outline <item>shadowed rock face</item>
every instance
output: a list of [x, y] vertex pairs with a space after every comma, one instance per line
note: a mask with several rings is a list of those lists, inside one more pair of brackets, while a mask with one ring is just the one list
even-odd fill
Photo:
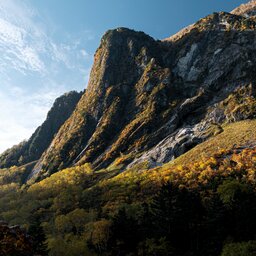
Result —
[[67, 93], [56, 99], [51, 109], [48, 113], [47, 117], [44, 123], [39, 127], [36, 130], [29, 140], [21, 143], [20, 144], [9, 149], [0, 155], [0, 168], [6, 168], [10, 167], [14, 165], [24, 165], [39, 159], [44, 151], [48, 148], [54, 136], [62, 125], [72, 113], [77, 103], [81, 97], [82, 93], [74, 91]]
[[139, 162], [148, 161], [152, 167], [169, 161], [182, 154], [204, 140], [222, 131], [221, 124], [254, 117], [256, 112], [255, 106], [255, 83], [256, 35], [255, 31], [256, 23], [254, 18], [248, 18], [227, 13], [216, 13], [202, 19], [180, 35], [163, 41], [156, 41], [142, 32], [137, 32], [123, 28], [108, 31], [103, 37], [96, 53], [88, 87], [78, 104], [74, 112], [61, 128], [47, 150], [43, 155], [34, 169], [34, 173], [41, 175], [48, 175], [67, 166], [89, 162], [97, 169], [107, 166], [122, 154], [131, 154], [129, 167]]

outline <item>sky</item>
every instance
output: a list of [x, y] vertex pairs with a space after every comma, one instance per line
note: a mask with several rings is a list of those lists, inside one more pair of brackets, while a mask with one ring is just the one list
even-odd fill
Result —
[[188, 25], [207, 15], [217, 11], [230, 11], [241, 4], [248, 1], [242, 0], [143, 0], [0, 0], [0, 153], [11, 146], [29, 138], [33, 132], [45, 119], [48, 111], [56, 98], [66, 92], [72, 90], [80, 91], [86, 88], [95, 51], [99, 45], [100, 39], [106, 30], [121, 27], [126, 27], [145, 32], [156, 39], [163, 39], [172, 35]]

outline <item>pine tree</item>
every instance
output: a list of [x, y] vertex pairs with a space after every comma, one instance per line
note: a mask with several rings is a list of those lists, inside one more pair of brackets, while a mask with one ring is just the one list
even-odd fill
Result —
[[111, 242], [112, 243], [115, 250], [114, 255], [125, 255], [127, 254], [135, 251], [139, 241], [140, 241], [139, 232], [138, 233], [139, 228], [138, 224], [136, 220], [130, 217], [128, 217], [125, 208], [124, 208], [120, 210], [119, 210], [118, 214], [113, 218], [113, 223], [111, 229], [111, 235], [112, 233]]
[[201, 204], [200, 197], [195, 193], [184, 188], [180, 189], [176, 186], [170, 183], [166, 183], [168, 184], [163, 185], [157, 196], [155, 197], [151, 206], [154, 221], [153, 224], [155, 232], [158, 238], [166, 238], [170, 243], [173, 246], [179, 250], [184, 251], [198, 250], [198, 240], [200, 235], [199, 224], [202, 217], [203, 212], [203, 208]]
[[32, 237], [33, 241], [33, 250], [36, 255], [45, 256], [43, 255], [48, 255], [48, 253], [46, 241], [46, 237], [43, 229], [40, 224], [40, 219], [38, 216], [34, 215], [33, 214], [30, 218], [30, 225], [28, 230], [28, 234]]

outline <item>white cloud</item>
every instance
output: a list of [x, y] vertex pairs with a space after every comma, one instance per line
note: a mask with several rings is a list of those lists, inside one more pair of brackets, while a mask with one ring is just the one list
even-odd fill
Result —
[[89, 56], [88, 52], [84, 49], [81, 49], [80, 51], [83, 57], [85, 57]]
[[[35, 43], [39, 38], [42, 39], [42, 33], [38, 33], [33, 26], [30, 21], [27, 20], [28, 16], [31, 12], [30, 13], [29, 9], [24, 10], [22, 16], [20, 14], [22, 11], [17, 7], [20, 15], [12, 16], [8, 13], [17, 14], [17, 9], [16, 12], [11, 0], [9, 3], [10, 5], [8, 6], [6, 1], [0, 1], [0, 41], [1, 63], [5, 63], [5, 68], [9, 64], [16, 70], [21, 72], [25, 72], [26, 70], [43, 72], [45, 70], [43, 61], [41, 59], [39, 52], [39, 46]], [[1, 65], [2, 69], [1, 71], [4, 72], [3, 65]], [[21, 22], [17, 22], [18, 19]]]
[[[48, 71], [46, 68], [48, 62], [56, 62], [61, 63], [70, 69], [76, 68], [77, 62], [76, 52], [79, 52], [80, 42], [81, 41], [72, 39], [73, 42], [68, 44], [62, 43], [56, 43], [52, 38], [47, 35], [48, 33], [43, 29], [42, 20], [44, 20], [39, 14], [38, 12], [29, 6], [16, 0], [0, 0], [0, 52], [1, 56], [0, 61], [0, 72], [4, 73], [5, 71], [6, 63], [14, 69], [24, 74], [30, 71], [36, 71], [48, 76]], [[84, 31], [88, 40], [93, 40], [93, 35], [88, 31]], [[84, 56], [88, 57], [89, 55], [85, 49], [80, 50], [80, 51]]]
[[[49, 33], [49, 27], [40, 13], [24, 1], [12, 0], [0, 0], [0, 124], [0, 152], [25, 139], [28, 139], [34, 131], [44, 120], [55, 98], [67, 91], [77, 88], [84, 88], [89, 78], [90, 67], [93, 55], [89, 54], [81, 40], [65, 34], [65, 38], [57, 40], [51, 36], [54, 33]], [[90, 31], [81, 31], [81, 37], [85, 40], [92, 40], [94, 37]], [[89, 65], [85, 66], [86, 61]]]
[[65, 89], [64, 87], [60, 88], [52, 87], [51, 88], [47, 87], [43, 88], [37, 92], [30, 94], [26, 91], [19, 87], [10, 87], [10, 89], [4, 91], [0, 91], [0, 120], [4, 120], [4, 122], [1, 122], [0, 129], [0, 153], [6, 149], [19, 142], [30, 137], [36, 128], [42, 123], [46, 116], [46, 114], [52, 105], [55, 99], [60, 95], [64, 93]]

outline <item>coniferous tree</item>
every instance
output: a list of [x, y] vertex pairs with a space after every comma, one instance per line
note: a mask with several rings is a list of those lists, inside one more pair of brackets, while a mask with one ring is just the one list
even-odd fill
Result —
[[198, 249], [200, 232], [199, 228], [199, 224], [203, 214], [203, 210], [200, 199], [198, 195], [184, 188], [181, 189], [174, 185], [169, 182], [163, 185], [157, 196], [155, 197], [151, 206], [154, 219], [155, 232], [158, 238], [166, 238], [175, 249], [176, 247], [178, 251], [195, 250], [196, 252]]
[[113, 223], [111, 228], [111, 232], [112, 236], [111, 241], [112, 247], [115, 248], [113, 255], [125, 255], [127, 254], [135, 251], [139, 241], [140, 241], [139, 232], [139, 227], [136, 220], [131, 217], [127, 216], [126, 209], [124, 208], [123, 207], [113, 219]]
[[33, 241], [33, 250], [36, 254], [41, 256], [48, 255], [48, 253], [46, 241], [46, 236], [43, 229], [40, 224], [40, 220], [39, 216], [35, 215], [31, 215], [30, 220], [30, 225], [28, 229], [28, 234], [32, 237]]

